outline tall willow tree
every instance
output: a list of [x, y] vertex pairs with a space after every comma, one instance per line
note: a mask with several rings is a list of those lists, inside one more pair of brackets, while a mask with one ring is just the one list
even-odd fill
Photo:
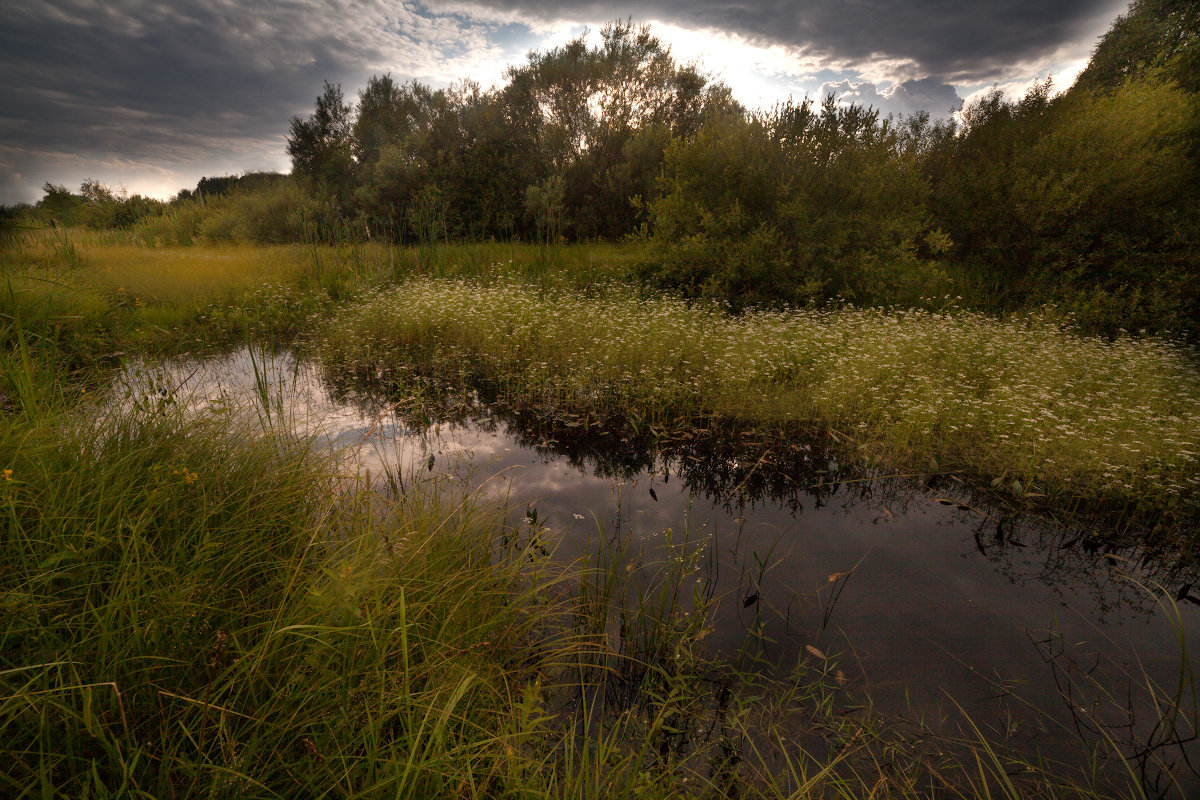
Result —
[[1120, 16], [1100, 40], [1087, 66], [1077, 79], [1076, 88], [1082, 90], [1110, 90], [1118, 88], [1128, 79], [1148, 70], [1158, 70], [1181, 84], [1184, 89], [1193, 92], [1200, 91], [1200, 0], [1134, 0], [1125, 14]]
[[927, 188], [909, 138], [892, 120], [880, 120], [876, 111], [856, 105], [840, 106], [830, 96], [818, 108], [809, 100], [785, 104], [768, 113], [748, 115], [729, 113], [711, 115], [692, 139], [676, 138], [667, 150], [660, 196], [652, 205], [656, 259], [645, 270], [648, 277], [690, 295], [716, 297], [737, 306], [814, 301], [837, 294], [859, 301], [880, 302], [883, 293], [905, 291], [904, 281], [915, 279], [914, 296], [927, 289], [917, 249], [931, 232], [924, 204]]
[[322, 94], [317, 98], [314, 113], [307, 118], [293, 117], [290, 124], [290, 133], [287, 139], [287, 152], [292, 161], [292, 174], [309, 181], [320, 190], [340, 200], [344, 200], [353, 179], [352, 173], [354, 142], [353, 137], [354, 109], [344, 101], [341, 86], [326, 82]]
[[656, 192], [655, 179], [670, 138], [694, 136], [710, 104], [732, 104], [727, 87], [710, 84], [695, 66], [676, 64], [667, 46], [651, 34], [649, 27], [627, 23], [613, 23], [603, 28], [599, 46], [590, 46], [585, 35], [547, 52], [530, 54], [527, 64], [509, 70], [504, 102], [507, 112], [524, 127], [525, 141], [537, 146], [538, 185], [554, 174], [563, 176], [567, 232], [578, 238], [598, 236], [615, 237], [631, 232], [644, 220], [644, 201]]

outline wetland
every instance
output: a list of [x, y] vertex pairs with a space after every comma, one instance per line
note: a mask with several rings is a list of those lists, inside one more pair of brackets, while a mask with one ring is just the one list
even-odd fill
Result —
[[839, 307], [733, 313], [622, 283], [622, 250], [495, 245], [408, 250], [379, 245], [149, 248], [108, 236], [33, 232], [7, 251], [3, 320], [4, 686], [0, 715], [13, 765], [4, 784], [18, 794], [45, 780], [78, 794], [124, 784], [156, 797], [211, 789], [219, 794], [372, 796], [587, 797], [1190, 797], [1197, 788], [1195, 653], [1200, 597], [1195, 535], [1200, 382], [1188, 343], [1160, 336], [1089, 337], [1045, 311], [997, 318], [953, 307], [912, 311]]
[[[1136, 0], [1101, 39], [1069, 88], [1029, 76], [973, 93], [961, 106], [893, 116], [853, 101], [868, 84], [826, 82], [853, 92], [747, 109], [720, 79], [629, 18], [527, 55], [486, 89], [471, 76], [441, 88], [377, 73], [353, 96], [327, 80], [310, 114], [293, 116], [285, 137], [263, 136], [262, 120], [218, 108], [251, 96], [239, 91], [139, 93], [146, 110], [168, 98], [204, 111], [205, 122], [156, 155], [130, 151], [184, 119], [111, 126], [125, 156], [103, 157], [91, 125], [79, 153], [0, 152], [0, 182], [15, 186], [42, 168], [151, 172], [158, 187], [226, 151], [243, 163], [285, 143], [292, 171], [208, 176], [166, 201], [86, 178], [77, 191], [46, 181], [39, 201], [0, 206], [0, 797], [330, 800], [1192, 800], [1200, 795], [1200, 125], [1198, 4]], [[934, 71], [876, 95], [915, 108], [958, 93]], [[294, 109], [283, 69], [259, 111]], [[109, 81], [84, 104], [109, 119], [131, 109], [96, 99], [128, 81]], [[310, 78], [336, 65], [351, 49], [292, 64]], [[35, 133], [40, 142], [71, 142], [69, 114]], [[1032, 69], [1049, 28], [1029, 38], [1020, 69]], [[231, 153], [240, 134], [212, 127], [255, 127], [249, 151]], [[71, 108], [71, 86], [30, 111]], [[278, 46], [282, 29], [267, 24], [253, 34]], [[912, 79], [919, 63], [883, 59]], [[389, 18], [385, 39], [409, 25]]]

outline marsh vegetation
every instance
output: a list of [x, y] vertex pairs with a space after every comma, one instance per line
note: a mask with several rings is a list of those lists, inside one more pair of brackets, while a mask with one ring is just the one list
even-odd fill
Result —
[[[1190, 615], [1191, 537], [1181, 521], [1193, 513], [1194, 368], [1180, 343], [1154, 338], [1095, 339], [1036, 316], [1000, 321], [963, 311], [803, 310], [741, 314], [638, 291], [627, 283], [629, 250], [498, 245], [404, 250], [377, 245], [145, 249], [96, 234], [31, 233], [7, 251], [5, 308], [6, 678], [4, 717], [16, 794], [47, 781], [67, 794], [129, 786], [149, 795], [371, 793], [563, 796], [683, 796], [736, 791], [745, 796], [982, 794], [1078, 796], [1189, 790], [1189, 774], [1172, 766], [1191, 734]], [[1101, 651], [1057, 649], [1072, 628], [1046, 624], [1046, 639], [1025, 640], [1017, 673], [970, 636], [944, 633], [935, 657], [881, 658], [897, 641], [873, 645], [871, 585], [921, 598], [880, 564], [937, 562], [956, 549], [984, 569], [971, 596], [1002, 601], [1013, 575], [1074, 596], [1107, 644]], [[586, 492], [482, 480], [510, 465], [483, 459], [463, 479], [434, 430], [496, 430], [514, 438], [484, 451], [530, 453], [524, 466], [566, 458], [591, 476], [623, 498], [615, 507]], [[306, 381], [354, 410], [352, 424], [293, 417], [298, 365], [281, 367], [269, 351], [286, 343], [301, 356]], [[1067, 749], [1049, 744], [1077, 725], [1046, 681], [1058, 676], [1082, 706], [1110, 714]], [[920, 677], [955, 657], [994, 677], [939, 696]], [[1090, 434], [1052, 452], [1039, 447], [1031, 420], [1043, 407]], [[925, 548], [873, 561], [858, 532], [888, 518], [898, 540]], [[216, 353], [250, 343], [237, 366], [154, 368], [161, 355]], [[206, 368], [241, 386], [224, 392], [196, 385]], [[1031, 632], [1057, 613], [1037, 612], [1010, 630]], [[861, 544], [832, 552], [825, 529]], [[142, 352], [143, 378], [115, 368]], [[912, 613], [931, 622], [946, 612], [916, 603]], [[1073, 382], [1091, 380], [1095, 391], [1072, 401]], [[1138, 630], [1137, 618], [1154, 619], [1153, 646]], [[937, 404], [938, 386], [971, 402]], [[721, 555], [735, 534], [747, 545]]]

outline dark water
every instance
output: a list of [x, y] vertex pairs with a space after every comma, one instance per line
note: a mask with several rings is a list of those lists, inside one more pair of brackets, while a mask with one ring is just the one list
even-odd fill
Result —
[[[884, 713], [921, 718], [950, 731], [961, 725], [962, 713], [1054, 758], [1076, 761], [1097, 745], [1098, 731], [1119, 743], [1152, 780], [1197, 748], [1168, 746], [1193, 730], [1163, 728], [1145, 685], [1152, 680], [1169, 696], [1178, 684], [1186, 656], [1200, 656], [1200, 602], [1174, 600], [1189, 583], [1200, 579], [1195, 566], [1182, 565], [1135, 542], [1108, 550], [1089, 528], [1018, 517], [971, 494], [955, 480], [895, 478], [843, 469], [814, 441], [750, 432], [709, 431], [654, 445], [643, 435], [600, 435], [570, 421], [553, 423], [482, 411], [433, 426], [404, 421], [379, 398], [335, 399], [317, 368], [281, 355], [254, 359], [245, 351], [206, 364], [177, 363], [154, 373], [131, 367], [124, 378], [135, 394], [164, 389], [196, 409], [248, 404], [265, 390], [275, 425], [282, 421], [350, 453], [359, 470], [404, 475], [451, 473], [509, 502], [516, 514], [535, 513], [557, 558], [572, 559], [593, 553], [599, 541], [621, 541], [633, 581], [680, 554], [695, 558], [695, 588], [716, 598], [708, 651], [714, 655], [753, 654], [767, 668], [782, 672], [825, 655], [844, 673], [850, 694], [869, 697]], [[1182, 766], [1174, 771], [1186, 795], [1200, 796], [1196, 775]], [[1194, 700], [1186, 700], [1185, 718], [1195, 721]]]

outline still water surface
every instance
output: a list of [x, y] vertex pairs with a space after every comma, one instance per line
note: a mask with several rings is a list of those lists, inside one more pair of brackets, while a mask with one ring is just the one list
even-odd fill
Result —
[[[1108, 552], [1086, 530], [1015, 517], [970, 496], [954, 481], [848, 477], [814, 445], [785, 460], [755, 459], [716, 440], [660, 451], [596, 444], [569, 430], [530, 426], [480, 410], [462, 420], [425, 426], [406, 423], [381, 398], [336, 396], [316, 365], [296, 362], [288, 353], [254, 357], [244, 350], [219, 359], [129, 366], [121, 380], [132, 397], [169, 395], [195, 411], [248, 406], [265, 389], [275, 417], [352, 457], [357, 470], [380, 474], [448, 473], [508, 502], [516, 520], [534, 509], [556, 558], [571, 560], [592, 553], [601, 538], [622, 539], [636, 578], [674, 553], [691, 552], [701, 566], [695, 579], [717, 598], [708, 644], [710, 655], [756, 654], [767, 668], [785, 672], [806, 659], [833, 658], [850, 686], [885, 712], [953, 728], [967, 714], [1053, 756], [1073, 760], [1093, 745], [1099, 727], [1135, 754], [1167, 739], [1145, 689], [1146, 678], [1172, 689], [1179, 679], [1183, 656], [1200, 656], [1200, 602], [1171, 602], [1185, 585], [1197, 580], [1196, 569], [1151, 556], [1135, 547]], [[1188, 792], [1200, 793], [1194, 774], [1177, 775]], [[1178, 761], [1179, 748], [1160, 748], [1154, 755]]]

